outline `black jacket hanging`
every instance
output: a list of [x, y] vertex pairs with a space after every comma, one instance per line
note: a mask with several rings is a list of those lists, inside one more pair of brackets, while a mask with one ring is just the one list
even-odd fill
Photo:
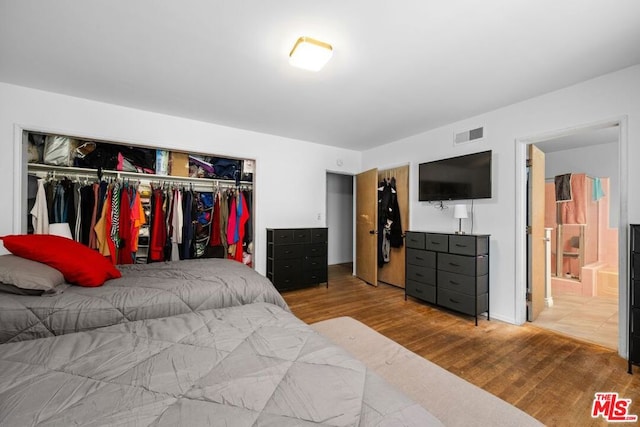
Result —
[[389, 237], [391, 247], [398, 248], [403, 247], [403, 235], [402, 228], [400, 211], [397, 196], [396, 182], [395, 177], [392, 177], [390, 182], [391, 192], [391, 206], [390, 217], [391, 221]]

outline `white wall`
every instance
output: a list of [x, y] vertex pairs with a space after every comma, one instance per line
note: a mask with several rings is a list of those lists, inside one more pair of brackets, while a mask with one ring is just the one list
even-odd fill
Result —
[[327, 173], [327, 216], [328, 236], [328, 265], [352, 262], [353, 258], [354, 187], [352, 175], [344, 175], [332, 173]]
[[[441, 211], [426, 203], [417, 202], [417, 165], [421, 162], [490, 149], [494, 151], [492, 169], [493, 199], [475, 201], [475, 232], [491, 234], [490, 287], [491, 317], [513, 323], [522, 323], [522, 313], [516, 310], [516, 299], [524, 299], [516, 290], [522, 288], [521, 278], [516, 273], [517, 254], [520, 249], [516, 244], [516, 204], [521, 195], [516, 187], [520, 166], [516, 166], [517, 140], [555, 131], [565, 130], [604, 120], [627, 117], [628, 156], [623, 159], [640, 159], [640, 65], [638, 65], [535, 98], [370, 150], [363, 153], [363, 171], [373, 167], [383, 168], [387, 165], [410, 162], [410, 230], [420, 230], [450, 232], [457, 226], [449, 210]], [[629, 223], [640, 222], [640, 168], [630, 167], [627, 188]], [[478, 127], [485, 126], [486, 137], [482, 141], [454, 147], [452, 141], [453, 132]]]
[[609, 194], [610, 216], [609, 226], [613, 228], [618, 227], [619, 211], [619, 194], [618, 160], [619, 156], [618, 147], [618, 142], [603, 144], [553, 152], [545, 153], [545, 177], [550, 178], [567, 173], [585, 173], [590, 176], [595, 177], [599, 177], [610, 178], [610, 184], [611, 194]]
[[255, 206], [255, 265], [258, 272], [265, 274], [266, 227], [302, 227], [325, 226], [326, 200], [326, 170], [347, 173], [356, 173], [361, 170], [361, 153], [337, 148], [175, 117], [0, 83], [0, 183], [0, 199], [4, 204], [0, 212], [0, 235], [20, 233], [19, 196], [13, 188], [20, 188], [20, 175], [19, 146], [20, 136], [15, 134], [17, 127], [106, 140], [185, 151], [208, 153], [228, 157], [251, 158], [256, 159]]

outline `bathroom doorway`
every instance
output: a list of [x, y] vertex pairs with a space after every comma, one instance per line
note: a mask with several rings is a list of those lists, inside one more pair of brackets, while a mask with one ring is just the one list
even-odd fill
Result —
[[534, 319], [529, 319], [535, 325], [618, 350], [619, 322], [619, 253], [619, 238], [618, 234], [620, 213], [619, 154], [619, 131], [617, 125], [593, 129], [535, 143], [536, 147], [544, 153], [544, 215], [545, 243], [544, 260], [531, 251], [530, 265], [544, 264], [546, 268], [544, 283], [531, 283], [532, 287], [544, 286], [544, 306]]

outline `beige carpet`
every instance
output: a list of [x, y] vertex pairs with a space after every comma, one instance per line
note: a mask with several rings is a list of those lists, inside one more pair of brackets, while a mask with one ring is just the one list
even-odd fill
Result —
[[387, 381], [419, 403], [448, 426], [541, 426], [542, 424], [521, 410], [421, 357], [356, 320], [349, 317], [341, 317], [320, 322], [310, 325], [317, 331], [332, 341], [344, 348]]

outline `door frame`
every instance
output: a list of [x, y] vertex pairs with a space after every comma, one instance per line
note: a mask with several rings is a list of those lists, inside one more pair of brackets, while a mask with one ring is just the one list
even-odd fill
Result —
[[614, 118], [547, 132], [516, 138], [515, 143], [515, 239], [516, 252], [515, 265], [515, 319], [518, 324], [524, 324], [526, 320], [527, 262], [526, 213], [526, 157], [528, 145], [577, 133], [609, 127], [618, 126], [619, 159], [618, 157], [620, 204], [618, 227], [619, 245], [618, 323], [618, 354], [626, 358], [628, 346], [628, 267], [628, 256], [627, 252], [629, 216], [628, 211], [628, 116], [621, 116]]

